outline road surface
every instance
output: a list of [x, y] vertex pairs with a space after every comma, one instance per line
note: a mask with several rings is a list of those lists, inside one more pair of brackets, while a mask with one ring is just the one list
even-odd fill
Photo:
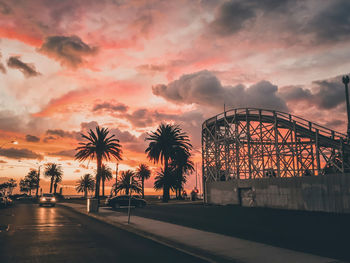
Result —
[[147, 262], [203, 262], [199, 259], [160, 244], [123, 230], [103, 223], [87, 216], [78, 214], [68, 209], [61, 207], [40, 207], [34, 204], [18, 204], [12, 208], [0, 209], [0, 262], [65, 262]]

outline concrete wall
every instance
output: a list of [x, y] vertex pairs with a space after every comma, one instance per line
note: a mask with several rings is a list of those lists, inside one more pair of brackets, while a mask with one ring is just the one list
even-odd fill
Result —
[[239, 204], [245, 206], [265, 207], [312, 211], [318, 211], [342, 213], [350, 213], [350, 174], [345, 175], [336, 175], [301, 177], [279, 178], [270, 178], [239, 180], [233, 180], [222, 182], [208, 182], [206, 185], [206, 199], [208, 203], [225, 205], [228, 204]]

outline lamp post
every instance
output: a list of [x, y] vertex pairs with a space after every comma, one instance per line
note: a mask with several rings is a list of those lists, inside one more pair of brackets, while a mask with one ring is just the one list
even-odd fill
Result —
[[348, 75], [344, 75], [342, 79], [343, 83], [345, 86], [346, 103], [347, 109], [348, 124], [347, 125], [347, 137], [349, 143], [350, 135], [350, 111], [349, 98], [348, 87], [349, 81], [349, 77]]

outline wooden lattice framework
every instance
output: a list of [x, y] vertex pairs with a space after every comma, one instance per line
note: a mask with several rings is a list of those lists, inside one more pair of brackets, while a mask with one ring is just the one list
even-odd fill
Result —
[[269, 110], [250, 108], [239, 108], [229, 110], [205, 121], [202, 126], [202, 140], [203, 184], [207, 181], [224, 181], [232, 179], [249, 179], [269, 177], [315, 176], [330, 173], [344, 173], [350, 171], [349, 159], [350, 147], [347, 136], [288, 113]]

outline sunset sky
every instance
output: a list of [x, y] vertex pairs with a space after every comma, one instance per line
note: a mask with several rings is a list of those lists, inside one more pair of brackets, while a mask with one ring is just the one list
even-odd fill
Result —
[[[95, 169], [95, 162], [77, 163], [73, 157], [82, 133], [98, 125], [108, 128], [121, 142], [123, 149], [123, 159], [118, 170], [134, 169], [140, 162], [148, 162], [145, 153], [147, 132], [154, 131], [161, 122], [179, 124], [190, 136], [194, 149], [194, 161], [200, 163], [200, 127], [204, 120], [223, 111], [223, 107], [255, 107], [273, 109], [289, 112], [341, 132], [346, 130], [346, 120], [344, 88], [340, 77], [350, 72], [350, 0], [250, 0], [215, 1], [207, 0], [146, 1], [90, 0], [4, 0], [0, 2], [0, 131], [0, 177], [23, 178], [30, 169], [47, 162], [56, 162], [63, 165], [65, 183], [70, 184], [82, 175]], [[186, 187], [192, 189], [196, 177], [191, 176]], [[153, 179], [146, 182], [146, 187], [153, 188]], [[6, 143], [15, 139], [19, 141], [18, 146]], [[155, 174], [157, 165], [149, 162]], [[115, 163], [109, 163], [111, 168], [115, 170]]]

